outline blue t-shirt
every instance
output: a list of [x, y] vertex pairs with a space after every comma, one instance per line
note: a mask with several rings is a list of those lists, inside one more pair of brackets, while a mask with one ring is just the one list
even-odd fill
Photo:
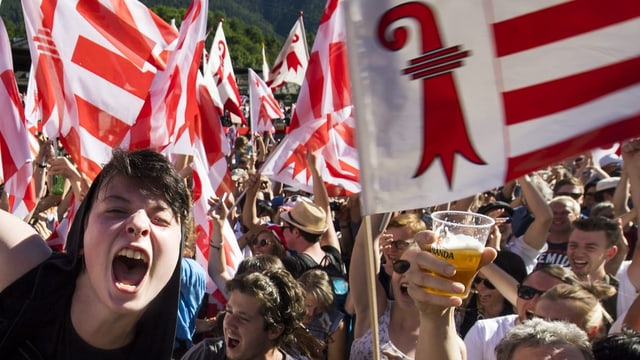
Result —
[[192, 339], [195, 329], [196, 317], [204, 295], [206, 290], [206, 281], [207, 275], [204, 269], [199, 263], [192, 259], [188, 258], [182, 258], [180, 284], [180, 295], [178, 307], [178, 318], [177, 322], [175, 347], [179, 346], [181, 342], [186, 348], [190, 348], [193, 344]]

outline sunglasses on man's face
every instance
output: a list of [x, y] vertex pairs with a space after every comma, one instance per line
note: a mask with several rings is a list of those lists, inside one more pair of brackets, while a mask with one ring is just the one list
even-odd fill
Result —
[[409, 270], [410, 266], [410, 262], [406, 260], [395, 260], [392, 265], [394, 272], [398, 273], [399, 274], [403, 274], [407, 272]]
[[574, 199], [575, 200], [579, 200], [580, 198], [583, 194], [581, 193], [562, 192], [561, 192], [560, 192], [555, 195], [557, 196], [568, 196]]
[[489, 289], [495, 289], [495, 287], [488, 279], [484, 279], [477, 276], [476, 276], [473, 281], [473, 282], [476, 286], [480, 284], [482, 282], [486, 288], [487, 287]]
[[517, 295], [524, 300], [529, 300], [533, 299], [536, 295], [541, 295], [545, 293], [546, 292], [535, 288], [520, 284], [517, 289]]

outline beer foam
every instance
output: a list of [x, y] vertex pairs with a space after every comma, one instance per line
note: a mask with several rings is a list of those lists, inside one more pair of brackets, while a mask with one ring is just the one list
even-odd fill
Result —
[[446, 232], [445, 236], [435, 245], [439, 248], [449, 250], [475, 250], [479, 252], [483, 252], [484, 245], [477, 239], [472, 236], [464, 234], [453, 234], [447, 231]]

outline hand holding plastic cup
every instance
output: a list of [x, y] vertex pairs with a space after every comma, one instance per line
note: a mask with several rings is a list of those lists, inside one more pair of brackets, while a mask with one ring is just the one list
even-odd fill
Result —
[[[449, 293], [430, 288], [424, 288], [428, 292], [441, 295], [467, 297], [471, 287], [471, 283], [478, 270], [484, 247], [495, 222], [493, 218], [476, 213], [459, 211], [439, 211], [431, 214], [432, 222], [432, 229], [437, 237], [429, 250], [433, 255], [442, 259], [454, 266], [456, 270], [456, 274], [448, 279], [464, 284], [465, 288], [464, 294]], [[434, 273], [435, 276], [440, 276]]]

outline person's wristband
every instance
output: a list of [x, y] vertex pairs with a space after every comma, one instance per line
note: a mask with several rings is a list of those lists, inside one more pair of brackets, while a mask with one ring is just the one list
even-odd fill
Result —
[[223, 244], [222, 243], [218, 245], [214, 244], [215, 243], [210, 242], [210, 247], [212, 247], [212, 248], [220, 250], [221, 249]]
[[47, 164], [45, 163], [38, 163], [38, 167], [40, 168], [44, 168], [43, 169], [47, 167]]

